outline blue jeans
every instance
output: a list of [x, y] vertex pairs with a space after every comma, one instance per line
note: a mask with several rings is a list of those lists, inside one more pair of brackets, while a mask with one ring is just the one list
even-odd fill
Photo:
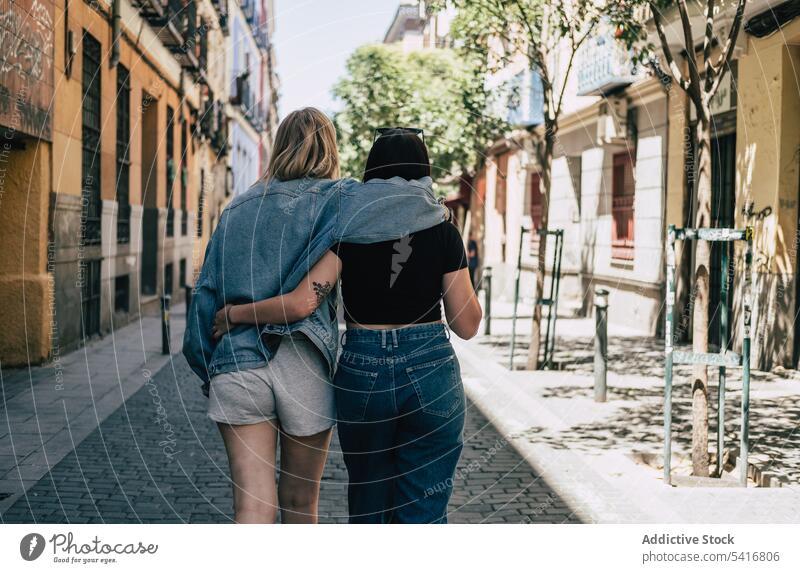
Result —
[[452, 491], [453, 477], [463, 445], [465, 401], [459, 365], [444, 324], [436, 323], [391, 330], [348, 329], [334, 380], [340, 441], [349, 475], [348, 498], [350, 523], [446, 523], [447, 504]]

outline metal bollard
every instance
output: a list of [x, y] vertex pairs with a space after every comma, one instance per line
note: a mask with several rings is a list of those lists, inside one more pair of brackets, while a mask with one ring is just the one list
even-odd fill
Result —
[[187, 322], [190, 315], [190, 310], [192, 299], [193, 290], [194, 286], [185, 285], [185, 309]]
[[595, 295], [594, 299], [596, 323], [595, 343], [594, 366], [595, 383], [594, 386], [594, 398], [596, 402], [606, 402], [607, 392], [607, 348], [608, 344], [607, 333], [607, 317], [608, 299], [609, 291], [599, 287], [595, 289]]
[[492, 267], [485, 267], [483, 271], [482, 280], [484, 284], [484, 289], [485, 301], [484, 308], [484, 322], [485, 326], [484, 331], [484, 335], [490, 335], [491, 325], [491, 306], [492, 274]]
[[169, 326], [170, 314], [170, 306], [171, 296], [167, 294], [162, 296], [161, 300], [162, 338], [162, 354], [170, 354], [170, 330]]

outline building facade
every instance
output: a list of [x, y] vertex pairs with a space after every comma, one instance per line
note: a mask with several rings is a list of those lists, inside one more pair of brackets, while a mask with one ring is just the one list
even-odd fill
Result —
[[383, 44], [399, 44], [404, 51], [408, 52], [417, 50], [450, 47], [451, 43], [449, 34], [450, 26], [455, 16], [455, 10], [450, 6], [438, 11], [431, 10], [430, 3], [421, 0], [400, 4], [384, 36]]
[[102, 0], [91, 2], [29, 0], [4, 5], [0, 18], [4, 54], [13, 53], [0, 70], [0, 124], [3, 136], [0, 187], [3, 252], [0, 256], [0, 304], [7, 327], [0, 336], [0, 359], [5, 366], [42, 362], [107, 333], [143, 314], [158, 312], [164, 294], [179, 302], [202, 262], [203, 251], [227, 198], [232, 194], [236, 168], [231, 159], [228, 77], [229, 4], [218, 0]]
[[[800, 357], [800, 324], [797, 319], [799, 297], [797, 257], [800, 184], [800, 91], [797, 81], [797, 71], [800, 67], [800, 24], [796, 3], [755, 0], [746, 5], [742, 31], [734, 51], [730, 69], [712, 104], [712, 224], [721, 227], [754, 227], [752, 339], [751, 361], [760, 368], [788, 367], [797, 368]], [[667, 223], [684, 226], [693, 220], [695, 203], [692, 169], [692, 147], [683, 143], [696, 122], [693, 106], [677, 88], [670, 89], [670, 121], [667, 171], [670, 182], [666, 202]], [[719, 344], [717, 309], [720, 300], [719, 286], [726, 275], [733, 282], [727, 305], [733, 310], [731, 334], [736, 351], [742, 334], [741, 291], [743, 281], [743, 246], [737, 245], [732, 253], [734, 265], [727, 270], [720, 267], [720, 246], [712, 247], [710, 303], [711, 328], [709, 338], [712, 343]], [[676, 305], [677, 327], [687, 338], [691, 333], [692, 277], [690, 271], [678, 276], [683, 295]], [[691, 18], [695, 37], [701, 37], [704, 16], [698, 13]], [[717, 16], [721, 22], [731, 22], [733, 7]], [[691, 262], [690, 249], [679, 260]], [[679, 39], [670, 37], [673, 46], [679, 45]]]
[[[666, 226], [693, 227], [696, 198], [692, 136], [696, 121], [693, 107], [681, 90], [664, 78], [634, 70], [609, 31], [601, 27], [577, 56], [561, 118], [552, 173], [549, 228], [565, 231], [559, 312], [579, 316], [591, 315], [593, 290], [599, 285], [610, 290], [609, 321], [646, 336], [662, 332]], [[714, 123], [712, 154], [712, 224], [716, 227], [755, 226], [755, 289], [753, 361], [761, 368], [797, 366], [800, 359], [800, 333], [796, 318], [799, 290], [797, 277], [800, 123], [800, 92], [796, 84], [800, 22], [789, 1], [775, 6], [765, 1], [748, 2], [743, 27], [730, 69], [712, 104]], [[521, 297], [533, 302], [536, 235], [522, 228], [538, 228], [543, 210], [539, 169], [533, 152], [542, 124], [538, 78], [521, 62], [513, 62], [486, 80], [488, 86], [500, 93], [516, 86], [518, 95], [502, 110], [516, 129], [487, 150], [487, 163], [474, 179], [469, 202], [470, 227], [479, 240], [483, 267], [492, 266], [496, 297], [512, 299], [517, 262], [522, 247]], [[684, 342], [692, 337], [692, 250], [678, 250], [682, 268], [678, 282], [677, 331]], [[718, 346], [719, 287], [724, 275], [717, 246], [712, 254], [710, 306], [710, 343]], [[733, 310], [733, 342], [741, 335], [740, 295], [742, 252], [737, 246], [729, 305]], [[675, 54], [681, 53], [683, 39], [676, 24], [669, 39]], [[717, 23], [727, 28], [733, 15], [733, 5], [717, 16]], [[703, 14], [693, 14], [694, 38], [702, 38]], [[548, 244], [548, 262], [554, 255]]]
[[230, 95], [228, 113], [230, 120], [230, 148], [234, 194], [244, 193], [265, 172], [269, 148], [277, 126], [277, 95], [278, 91], [275, 54], [271, 39], [274, 28], [274, 15], [272, 0], [228, 0], [230, 33], [227, 40], [228, 76]]
[[[663, 272], [659, 261], [663, 244], [667, 97], [660, 82], [635, 71], [607, 28], [600, 28], [578, 53], [568, 82], [553, 162], [548, 229], [564, 231], [559, 312], [580, 317], [591, 311], [593, 288], [603, 286], [611, 292], [609, 319], [645, 334], [654, 334], [658, 326]], [[534, 296], [536, 257], [541, 239], [535, 231], [540, 228], [544, 206], [540, 171], [535, 152], [543, 124], [543, 98], [540, 77], [528, 68], [525, 58], [518, 58], [486, 80], [490, 90], [508, 94], [504, 111], [513, 131], [487, 151], [487, 162], [477, 177], [470, 206], [471, 230], [482, 241], [482, 265], [493, 267], [494, 292], [501, 298], [513, 299], [517, 262], [521, 261], [521, 297], [532, 303]], [[545, 255], [551, 269], [554, 254], [552, 237], [548, 239]], [[554, 60], [554, 70], [564, 75]]]

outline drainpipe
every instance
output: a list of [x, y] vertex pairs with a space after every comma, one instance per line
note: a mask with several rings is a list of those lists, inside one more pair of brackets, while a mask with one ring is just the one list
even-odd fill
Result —
[[[654, 68], [655, 74], [661, 84], [661, 88], [665, 95], [665, 114], [664, 163], [662, 166], [662, 183], [663, 189], [662, 196], [661, 225], [662, 231], [660, 236], [662, 241], [666, 241], [668, 224], [667, 219], [667, 211], [668, 197], [670, 149], [670, 111], [672, 103], [672, 91], [675, 87], [669, 77], [659, 72], [661, 68]], [[660, 279], [661, 301], [665, 300], [666, 294], [666, 273], [665, 269], [666, 259], [666, 243], [662, 243], [660, 257], [661, 264], [659, 273]], [[656, 334], [660, 334], [663, 322], [659, 319], [656, 328]]]
[[120, 4], [120, 0], [113, 0], [112, 5], [112, 40], [110, 62], [110, 67], [116, 67], [119, 62], [120, 54], [119, 42], [121, 38], [121, 25]]
[[71, 30], [69, 28], [69, 14], [70, 0], [65, 0], [64, 15], [64, 36], [65, 44], [64, 48], [65, 58], [65, 62], [64, 66], [65, 70], [65, 76], [70, 79], [71, 75], [72, 62], [74, 53], [73, 38]]

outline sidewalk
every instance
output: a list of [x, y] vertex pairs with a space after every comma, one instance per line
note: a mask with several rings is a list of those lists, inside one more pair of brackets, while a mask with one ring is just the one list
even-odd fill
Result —
[[[786, 480], [781, 488], [665, 487], [659, 470], [635, 460], [660, 454], [663, 443], [663, 348], [661, 341], [612, 330], [609, 334], [608, 402], [600, 404], [593, 401], [593, 321], [582, 319], [559, 319], [559, 333], [555, 355], [562, 371], [508, 371], [510, 320], [493, 318], [491, 336], [480, 336], [468, 342], [453, 339], [461, 362], [466, 390], [470, 399], [568, 504], [591, 521], [607, 523], [664, 522], [800, 522], [800, 427], [800, 381], [768, 373], [755, 373], [751, 391], [751, 464], [754, 459]], [[691, 399], [682, 371], [676, 373], [673, 432], [674, 450], [678, 455], [689, 452]], [[740, 384], [737, 373], [729, 383], [726, 431], [726, 446], [738, 447]], [[519, 367], [526, 358], [530, 327], [529, 319], [518, 321], [515, 366]], [[713, 422], [709, 442], [715, 441]], [[715, 404], [713, 383], [711, 403]]]
[[[0, 370], [0, 509], [0, 515], [74, 449], [107, 418], [148, 382], [152, 376], [168, 363], [171, 357], [161, 353], [161, 315], [155, 317], [145, 316], [48, 364], [29, 368]], [[178, 352], [181, 346], [185, 324], [185, 308], [183, 304], [174, 306], [171, 312], [171, 343], [173, 352]]]

